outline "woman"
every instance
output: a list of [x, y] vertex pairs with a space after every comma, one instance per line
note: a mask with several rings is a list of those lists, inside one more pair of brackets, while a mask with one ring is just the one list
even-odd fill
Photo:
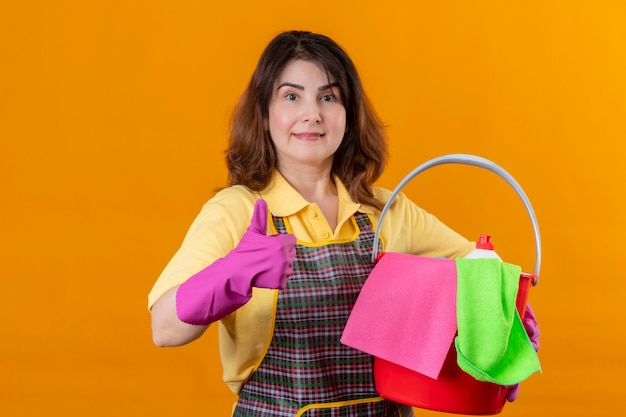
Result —
[[[200, 337], [210, 323], [219, 322], [219, 344], [226, 382], [239, 397], [234, 416], [363, 416], [412, 416], [411, 408], [381, 398], [374, 388], [371, 356], [339, 343], [344, 326], [361, 287], [373, 266], [371, 259], [374, 234], [381, 208], [391, 192], [372, 185], [382, 173], [387, 153], [384, 129], [366, 97], [352, 59], [334, 42], [323, 35], [295, 31], [280, 34], [268, 44], [233, 115], [227, 158], [230, 184], [207, 202], [191, 227], [183, 243], [154, 286], [149, 298], [152, 315], [153, 339], [158, 346], [178, 346]], [[467, 255], [475, 246], [400, 194], [381, 226], [381, 240], [386, 251], [453, 258]]]

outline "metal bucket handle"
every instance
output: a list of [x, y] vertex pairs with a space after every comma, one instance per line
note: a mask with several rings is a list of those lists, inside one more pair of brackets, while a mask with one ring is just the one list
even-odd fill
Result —
[[[469, 154], [450, 154], [437, 157], [425, 162], [414, 169], [403, 179], [393, 191], [382, 210], [373, 242], [379, 242], [381, 228], [380, 226], [391, 204], [397, 195], [406, 184], [419, 174], [428, 169], [439, 165], [448, 164], [459, 164], [475, 166], [486, 169], [498, 175], [506, 181], [516, 192], [521, 199], [530, 217], [534, 231], [536, 254], [533, 285], [537, 284], [540, 270], [541, 258], [541, 242], [538, 224], [536, 216], [529, 199], [520, 185], [510, 174], [497, 164], [485, 158]], [[372, 255], [372, 261], [375, 262], [378, 256], [380, 245], [376, 243]]]

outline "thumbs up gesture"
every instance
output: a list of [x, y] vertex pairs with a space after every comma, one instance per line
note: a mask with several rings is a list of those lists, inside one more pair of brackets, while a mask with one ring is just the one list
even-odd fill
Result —
[[179, 320], [189, 324], [205, 325], [223, 318], [248, 302], [252, 295], [252, 288], [284, 289], [293, 270], [293, 262], [296, 252], [296, 237], [290, 234], [267, 235], [268, 209], [265, 201], [257, 200], [250, 225], [237, 246], [223, 258], [219, 259], [191, 277], [178, 287], [176, 294], [176, 312]]
[[293, 273], [293, 260], [296, 253], [295, 249], [296, 239], [294, 235], [288, 234], [267, 235], [268, 211], [267, 203], [262, 200], [257, 200], [249, 227], [237, 246], [234, 250], [241, 259], [240, 268], [245, 268], [252, 279], [251, 284], [255, 287], [275, 289], [285, 289], [288, 278]]

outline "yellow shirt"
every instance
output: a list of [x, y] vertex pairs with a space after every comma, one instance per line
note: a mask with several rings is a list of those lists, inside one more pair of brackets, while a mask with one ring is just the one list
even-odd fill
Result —
[[[223, 257], [235, 247], [250, 223], [255, 202], [261, 198], [265, 200], [271, 213], [285, 218], [299, 242], [322, 244], [353, 239], [357, 231], [354, 223], [350, 220], [356, 211], [368, 214], [376, 228], [380, 212], [373, 207], [353, 202], [344, 186], [338, 178], [334, 178], [338, 193], [339, 207], [337, 227], [332, 230], [317, 204], [306, 201], [277, 171], [270, 184], [260, 192], [253, 192], [242, 186], [234, 186], [222, 190], [206, 203], [192, 224], [181, 246], [159, 277], [149, 295], [149, 308], [165, 292], [178, 285], [216, 260]], [[271, 339], [276, 301], [278, 291], [258, 288], [253, 288], [253, 298], [245, 305], [219, 322], [219, 346], [225, 381], [236, 394], [241, 386], [262, 360]], [[474, 248], [474, 244], [447, 227], [435, 217], [411, 202], [404, 194], [399, 193], [384, 219], [380, 235], [385, 251], [452, 258], [462, 257]], [[374, 196], [385, 202], [392, 192], [382, 188], [374, 188]], [[272, 230], [274, 225], [269, 225], [268, 230]]]

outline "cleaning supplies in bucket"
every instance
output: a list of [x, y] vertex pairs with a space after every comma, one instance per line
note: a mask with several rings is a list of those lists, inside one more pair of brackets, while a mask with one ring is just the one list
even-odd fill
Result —
[[[526, 205], [535, 229], [537, 256], [534, 274], [520, 273], [520, 267], [504, 263], [497, 259], [479, 259], [449, 260], [393, 253], [372, 254], [377, 263], [363, 288], [344, 331], [341, 342], [374, 355], [374, 374], [377, 390], [383, 397], [412, 406], [459, 414], [496, 414], [503, 409], [508, 389], [504, 385], [512, 385], [540, 370], [538, 360], [520, 321], [516, 306], [523, 318], [529, 286], [537, 281], [540, 261], [540, 242], [536, 218], [527, 198], [515, 180], [497, 165], [480, 157], [456, 154], [437, 158], [417, 168], [393, 192], [381, 214], [379, 226], [394, 197], [407, 182], [423, 170], [444, 163], [461, 163], [483, 167], [497, 173], [514, 187]], [[475, 345], [478, 340], [482, 344], [488, 339], [492, 339], [488, 349]], [[481, 294], [481, 300], [476, 299], [475, 293]]]
[[396, 253], [384, 253], [368, 278], [355, 305], [342, 337], [343, 343], [375, 356], [374, 372], [377, 390], [383, 396], [403, 404], [442, 411], [466, 414], [493, 414], [499, 412], [505, 404], [506, 386], [518, 383], [540, 369], [536, 354], [515, 309], [520, 281], [520, 268], [494, 259], [461, 259], [455, 260], [422, 257]]

